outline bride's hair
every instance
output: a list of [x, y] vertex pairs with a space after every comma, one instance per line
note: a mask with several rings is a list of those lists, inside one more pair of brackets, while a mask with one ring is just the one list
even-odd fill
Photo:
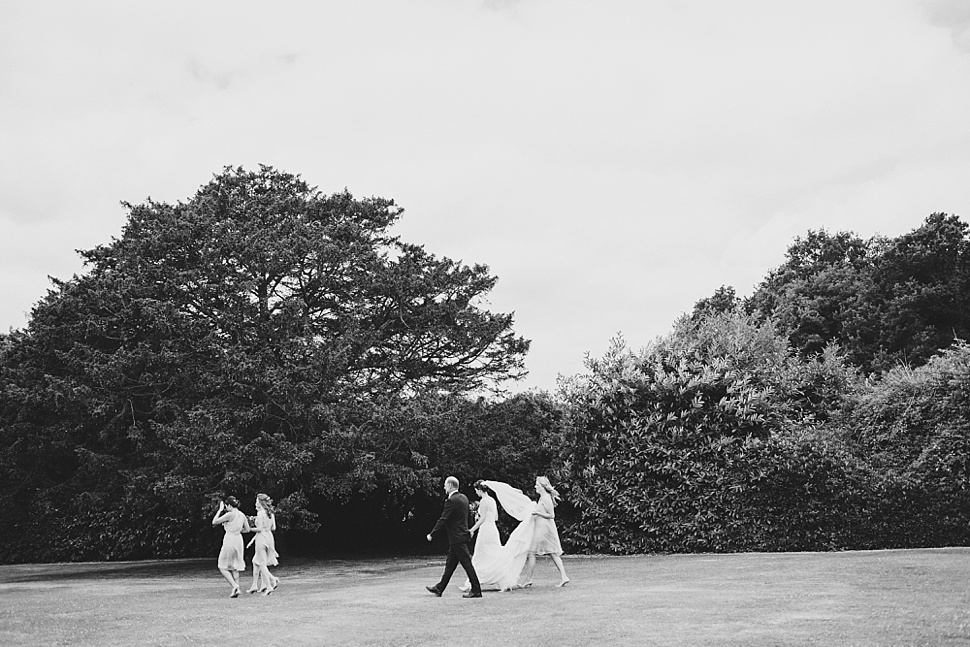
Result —
[[486, 485], [485, 485], [483, 480], [479, 479], [473, 485], [474, 489], [482, 491], [489, 495], [491, 498], [495, 499], [497, 498], [494, 492]]
[[537, 482], [544, 490], [550, 494], [555, 504], [561, 500], [561, 497], [557, 490], [552, 486], [549, 480], [546, 476], [537, 476]]

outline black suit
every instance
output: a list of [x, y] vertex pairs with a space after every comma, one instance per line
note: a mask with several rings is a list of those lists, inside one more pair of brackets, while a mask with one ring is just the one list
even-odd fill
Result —
[[461, 564], [467, 575], [471, 586], [471, 593], [476, 594], [481, 594], [481, 586], [473, 566], [470, 552], [468, 546], [472, 537], [468, 529], [469, 506], [468, 499], [462, 494], [456, 491], [451, 494], [446, 501], [442, 514], [430, 534], [434, 534], [441, 529], [445, 529], [449, 542], [449, 551], [444, 572], [440, 581], [435, 588], [440, 592], [444, 591], [459, 563]]

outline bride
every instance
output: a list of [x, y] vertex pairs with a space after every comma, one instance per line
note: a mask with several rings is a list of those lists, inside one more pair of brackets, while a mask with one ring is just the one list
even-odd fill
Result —
[[[473, 564], [483, 588], [507, 591], [515, 587], [528, 556], [535, 526], [534, 512], [536, 505], [530, 498], [517, 489], [498, 481], [479, 480], [473, 486], [480, 499], [477, 521], [469, 531], [478, 533], [473, 558]], [[520, 521], [506, 543], [502, 544], [496, 523], [498, 516], [496, 498], [510, 516]]]

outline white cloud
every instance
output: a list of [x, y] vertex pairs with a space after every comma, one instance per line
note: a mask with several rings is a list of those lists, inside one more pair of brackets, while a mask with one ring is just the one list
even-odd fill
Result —
[[618, 331], [635, 347], [666, 331], [675, 317], [724, 283], [744, 294], [782, 257], [793, 237], [817, 228], [897, 235], [915, 227], [933, 210], [969, 215], [970, 61], [957, 46], [966, 30], [965, 3], [912, 0], [845, 2], [652, 3], [612, 0], [596, 3], [573, 0], [419, 0], [407, 3], [196, 3], [48, 2], [11, 5], [0, 25], [0, 174], [0, 225], [5, 237], [0, 273], [21, 287], [0, 305], [0, 327], [22, 326], [24, 311], [43, 294], [47, 274], [66, 276], [80, 265], [71, 252], [118, 236], [123, 216], [119, 200], [184, 200], [225, 165], [266, 163], [299, 174], [322, 190], [393, 197], [406, 211], [400, 234], [435, 253], [488, 265], [501, 278], [491, 302], [498, 311], [516, 311], [520, 333], [533, 339], [531, 384], [552, 388], [555, 373], [580, 371], [584, 351], [600, 354]]
[[953, 43], [961, 52], [970, 53], [970, 4], [963, 0], [924, 0], [924, 6], [930, 23], [935, 26], [944, 27], [950, 30]]

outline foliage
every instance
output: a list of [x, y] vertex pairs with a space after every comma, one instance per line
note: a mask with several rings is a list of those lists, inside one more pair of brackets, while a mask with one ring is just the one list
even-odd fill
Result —
[[873, 518], [881, 545], [904, 546], [941, 545], [965, 542], [970, 518], [970, 394], [970, 345], [959, 342], [918, 368], [899, 367], [890, 371], [855, 396], [840, 423], [854, 453], [872, 464], [880, 476], [877, 514]]
[[868, 303], [876, 304], [880, 317], [876, 326], [860, 327], [856, 334], [873, 352], [873, 367], [880, 370], [887, 370], [900, 363], [915, 366], [925, 363], [939, 350], [945, 348], [956, 339], [970, 339], [970, 241], [970, 227], [955, 216], [937, 213], [928, 217], [922, 226], [911, 232], [890, 241], [881, 249], [874, 266], [870, 290], [866, 297]]
[[209, 522], [213, 500], [232, 492], [243, 498], [264, 490], [278, 501], [282, 528], [311, 534], [321, 526], [320, 510], [366, 498], [378, 516], [433, 483], [437, 466], [411, 445], [429, 437], [427, 430], [405, 440], [400, 423], [409, 411], [441, 394], [452, 397], [445, 406], [463, 407], [460, 395], [492, 388], [521, 375], [528, 342], [512, 333], [512, 315], [488, 312], [479, 305], [497, 281], [483, 265], [466, 266], [402, 241], [388, 233], [402, 212], [390, 199], [355, 199], [347, 192], [324, 196], [297, 177], [263, 166], [257, 172], [226, 168], [186, 203], [126, 205], [129, 215], [121, 238], [83, 253], [89, 272], [59, 282], [34, 309], [27, 329], [7, 336], [0, 350], [0, 441], [9, 449], [1, 460], [0, 491], [3, 503], [22, 511], [6, 530], [6, 560], [96, 559], [198, 554], [213, 543]]
[[706, 298], [699, 300], [695, 305], [691, 317], [695, 321], [703, 317], [721, 313], [730, 313], [739, 309], [743, 303], [737, 295], [734, 287], [721, 285], [711, 297]]
[[839, 344], [851, 362], [867, 372], [883, 372], [900, 363], [919, 365], [957, 339], [966, 339], [970, 333], [970, 310], [965, 306], [970, 300], [970, 236], [967, 225], [957, 217], [935, 212], [918, 229], [894, 239], [876, 237], [866, 242], [849, 232], [812, 231], [789, 246], [785, 264], [770, 272], [751, 297], [744, 301], [745, 310], [773, 318], [786, 333], [792, 345], [806, 358], [822, 350], [827, 344]]
[[857, 305], [857, 294], [868, 279], [872, 263], [870, 245], [852, 234], [843, 232], [830, 236], [826, 231], [809, 231], [805, 239], [797, 238], [787, 251], [785, 264], [770, 273], [759, 288], [745, 304], [747, 310], [770, 314], [781, 328], [787, 331], [790, 343], [806, 357], [819, 352], [830, 342], [845, 340], [845, 323], [851, 318], [850, 314]]
[[[353, 471], [330, 477], [316, 489], [333, 493], [326, 502], [318, 498], [315, 506], [324, 522], [317, 533], [295, 533], [291, 540], [319, 550], [346, 552], [365, 550], [372, 552], [404, 552], [427, 549], [426, 534], [441, 512], [441, 482], [446, 475], [456, 475], [466, 493], [473, 496], [471, 487], [475, 480], [493, 478], [526, 487], [552, 460], [549, 430], [557, 427], [562, 414], [549, 396], [543, 393], [525, 393], [498, 400], [426, 393], [399, 406], [376, 412], [361, 438], [367, 449]], [[362, 511], [376, 509], [380, 513], [362, 517]]]
[[563, 383], [562, 396], [567, 403], [566, 440], [558, 473], [575, 513], [563, 526], [567, 542], [577, 550], [629, 553], [648, 552], [809, 549], [842, 547], [844, 514], [859, 505], [857, 492], [865, 487], [866, 475], [838, 443], [820, 443], [816, 426], [818, 419], [842, 408], [843, 389], [857, 382], [853, 372], [832, 351], [808, 362], [791, 356], [784, 338], [768, 323], [758, 324], [751, 316], [736, 312], [680, 319], [672, 333], [635, 354], [618, 339], [604, 358], [587, 361], [588, 374]]
[[970, 346], [970, 239], [967, 225], [954, 216], [933, 213], [919, 229], [892, 240], [810, 230], [746, 300], [724, 285], [675, 322], [672, 332], [635, 353], [618, 337], [604, 357], [587, 359], [587, 374], [562, 379], [557, 398], [538, 391], [503, 397], [502, 384], [522, 375], [529, 342], [513, 334], [513, 316], [481, 307], [496, 281], [484, 265], [467, 266], [401, 241], [389, 232], [403, 212], [388, 199], [321, 194], [293, 175], [262, 167], [256, 172], [227, 168], [185, 203], [125, 204], [129, 217], [120, 239], [81, 253], [90, 271], [55, 286], [34, 309], [28, 327], [0, 337], [0, 503], [14, 512], [0, 535], [4, 561], [123, 559], [212, 554], [220, 539], [209, 523], [216, 499], [232, 493], [250, 507], [252, 494], [265, 490], [278, 502], [280, 549], [297, 552], [426, 551], [425, 534], [439, 512], [443, 476], [458, 475], [466, 491], [477, 477], [504, 480], [528, 491], [536, 473], [549, 473], [566, 497], [557, 514], [569, 550], [615, 553], [911, 547], [966, 542], [970, 504]]
[[566, 540], [577, 550], [610, 552], [870, 548], [943, 545], [967, 541], [967, 433], [966, 338], [970, 325], [970, 242], [967, 225], [954, 216], [936, 213], [915, 231], [897, 238], [864, 241], [853, 234], [812, 231], [789, 248], [785, 264], [770, 273], [751, 297], [740, 301], [732, 287], [723, 286], [674, 325], [674, 332], [634, 354], [618, 339], [604, 358], [587, 362], [588, 374], [562, 382], [567, 414], [559, 474], [568, 490], [573, 512], [565, 525]]
[[789, 351], [784, 337], [769, 323], [739, 312], [695, 314], [678, 321], [671, 333], [635, 354], [618, 338], [604, 358], [587, 361], [588, 374], [563, 381], [561, 394], [567, 407], [557, 473], [573, 512], [564, 522], [564, 539], [576, 551], [624, 553], [759, 550], [819, 550], [953, 545], [969, 540], [970, 499], [970, 345], [960, 342], [917, 369], [900, 367], [879, 378], [863, 380], [834, 346], [807, 360]]

